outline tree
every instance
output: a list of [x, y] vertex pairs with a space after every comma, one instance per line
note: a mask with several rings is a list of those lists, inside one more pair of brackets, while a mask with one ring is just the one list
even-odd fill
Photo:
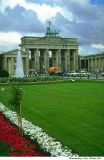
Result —
[[0, 77], [9, 77], [9, 75], [8, 71], [4, 70], [0, 70]]
[[17, 113], [18, 117], [18, 124], [19, 132], [22, 136], [23, 135], [22, 126], [22, 113], [21, 106], [21, 102], [23, 95], [23, 91], [21, 87], [19, 86], [13, 86], [11, 92], [12, 92], [10, 101], [9, 102], [15, 109]]

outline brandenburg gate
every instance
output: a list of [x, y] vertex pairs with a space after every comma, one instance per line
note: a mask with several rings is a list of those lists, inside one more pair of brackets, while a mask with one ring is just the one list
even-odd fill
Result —
[[[65, 70], [66, 71], [74, 71], [78, 70], [78, 46], [77, 39], [75, 38], [61, 38], [56, 31], [53, 32], [50, 27], [50, 23], [49, 21], [49, 26], [47, 27], [47, 31], [45, 37], [26, 37], [21, 38], [21, 43], [20, 45], [22, 52], [25, 52], [27, 56], [26, 61], [27, 66], [26, 69], [26, 73], [29, 73], [29, 70], [35, 70], [36, 72], [43, 73], [47, 73], [47, 69], [52, 66], [58, 67]], [[30, 55], [30, 59], [29, 57]]]
[[[52, 66], [58, 67], [66, 71], [77, 71], [78, 69], [78, 43], [76, 38], [64, 38], [60, 37], [58, 32], [55, 30], [56, 31], [52, 31], [50, 25], [50, 21], [48, 26], [47, 29], [46, 33], [44, 37], [37, 37], [25, 36], [21, 38], [21, 43], [20, 45], [23, 62], [24, 72], [26, 76], [29, 75], [29, 72], [32, 71], [40, 73], [46, 73], [48, 72], [48, 68]], [[9, 56], [9, 60], [10, 60], [10, 55], [13, 56], [12, 50], [11, 53], [7, 54], [5, 52], [4, 57], [4, 58]], [[12, 65], [14, 60], [14, 64], [16, 62], [15, 58], [11, 58], [12, 60]], [[10, 66], [11, 64], [10, 62], [8, 66], [9, 68], [12, 68], [13, 66], [14, 65]], [[12, 75], [15, 73], [10, 73], [8, 74]], [[6, 68], [4, 69], [9, 70], [8, 68], [6, 69]], [[16, 54], [15, 52], [15, 56], [16, 58]], [[6, 64], [6, 61], [5, 62]], [[13, 69], [12, 70], [13, 72]]]

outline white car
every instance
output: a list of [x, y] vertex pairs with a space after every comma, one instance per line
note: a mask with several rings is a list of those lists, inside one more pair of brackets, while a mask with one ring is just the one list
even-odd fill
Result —
[[91, 74], [90, 73], [85, 71], [81, 71], [79, 74], [79, 75], [84, 76], [91, 76]]
[[104, 76], [104, 72], [102, 72], [101, 75]]
[[70, 75], [68, 76], [78, 76], [80, 74], [76, 72], [72, 72], [68, 74]]

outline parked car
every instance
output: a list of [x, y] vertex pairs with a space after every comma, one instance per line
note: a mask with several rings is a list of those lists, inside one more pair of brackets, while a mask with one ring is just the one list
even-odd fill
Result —
[[84, 71], [82, 71], [78, 73], [80, 74], [78, 75], [83, 76], [91, 76], [91, 73]]
[[79, 75], [79, 73], [75, 72], [71, 72], [70, 71], [69, 76], [71, 76], [75, 77]]
[[104, 72], [103, 72], [101, 74], [104, 78]]

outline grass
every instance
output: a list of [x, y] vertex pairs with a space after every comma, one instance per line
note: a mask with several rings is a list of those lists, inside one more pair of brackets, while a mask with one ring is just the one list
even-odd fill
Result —
[[[24, 90], [24, 95], [22, 103], [23, 116], [37, 125], [44, 129], [50, 136], [55, 137], [59, 141], [71, 148], [73, 151], [81, 156], [104, 156], [104, 82], [96, 81], [80, 81], [73, 83], [65, 83], [47, 84], [21, 85]], [[10, 90], [8, 85], [1, 85], [0, 88], [5, 88], [5, 91], [0, 92], [0, 100], [6, 104], [10, 95]]]

